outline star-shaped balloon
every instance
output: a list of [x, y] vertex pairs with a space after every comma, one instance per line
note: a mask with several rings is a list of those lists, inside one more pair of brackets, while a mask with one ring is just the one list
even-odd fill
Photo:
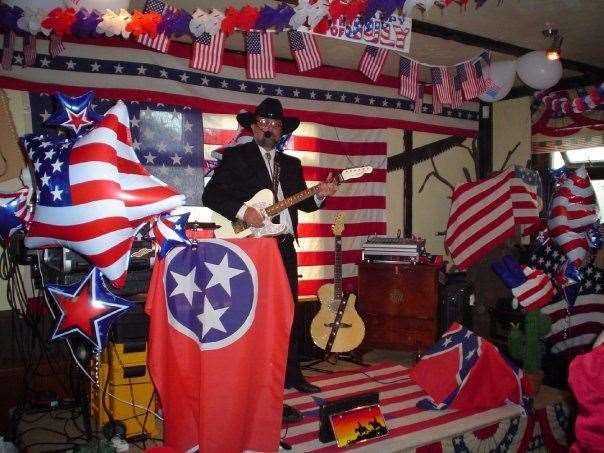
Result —
[[25, 227], [30, 217], [31, 211], [28, 200], [31, 189], [24, 187], [15, 192], [7, 193], [0, 193], [0, 239], [5, 245], [12, 235]]
[[113, 294], [107, 289], [99, 269], [93, 268], [89, 274], [80, 282], [70, 285], [47, 285], [47, 288], [56, 304], [57, 315], [52, 339], [65, 338], [72, 334], [78, 334], [91, 342], [96, 351], [102, 351], [107, 343], [108, 333], [112, 323], [126, 311], [132, 308], [134, 304]]
[[563, 294], [565, 299], [570, 307], [573, 307], [578, 296], [582, 280], [581, 274], [574, 264], [570, 260], [566, 260], [558, 270], [554, 277], [554, 281], [557, 287]]
[[72, 132], [75, 136], [79, 136], [87, 126], [93, 125], [102, 119], [102, 115], [100, 115], [92, 109], [91, 103], [95, 95], [90, 91], [80, 96], [70, 97], [59, 92], [55, 93], [58, 104], [58, 110], [51, 116], [47, 119], [46, 124], [52, 126], [56, 126], [63, 127]]
[[160, 248], [158, 253], [161, 258], [165, 257], [169, 250], [178, 245], [189, 245], [191, 244], [186, 235], [186, 226], [190, 213], [188, 212], [181, 215], [161, 215], [154, 223], [149, 235], [150, 237], [155, 239]]
[[138, 227], [153, 217], [182, 205], [185, 197], [172, 188], [148, 173], [139, 161], [133, 148], [127, 107], [119, 100], [94, 128], [80, 137], [58, 140], [46, 135], [26, 136], [22, 141], [33, 167], [38, 199], [24, 244], [29, 248], [66, 247], [82, 255], [95, 266], [118, 288], [125, 284], [133, 238]]

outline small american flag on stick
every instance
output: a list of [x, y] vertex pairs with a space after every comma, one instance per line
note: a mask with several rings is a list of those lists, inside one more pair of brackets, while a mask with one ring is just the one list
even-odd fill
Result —
[[405, 57], [401, 57], [399, 62], [400, 78], [400, 83], [399, 94], [413, 100], [415, 100], [417, 96], [417, 92], [418, 72], [419, 66], [417, 62]]
[[380, 48], [372, 46], [366, 46], [366, 47], [359, 63], [359, 71], [370, 79], [375, 83], [381, 72], [388, 54], [388, 49]]
[[[140, 35], [137, 39], [138, 43], [164, 53], [168, 51], [170, 41], [170, 37], [163, 33], [159, 33], [154, 37], [147, 35]], [[154, 12], [163, 15], [168, 8], [175, 10], [177, 8], [169, 7], [160, 0], [147, 0], [143, 12], [145, 13]]]
[[304, 72], [321, 66], [322, 62], [318, 47], [314, 35], [293, 30], [288, 33], [288, 37], [290, 49], [298, 67], [299, 72]]
[[264, 79], [275, 78], [275, 60], [273, 48], [272, 36], [272, 32], [262, 32], [252, 31], [247, 33], [245, 37], [246, 45], [247, 59], [246, 74], [248, 79]]
[[193, 52], [190, 64], [191, 67], [205, 72], [215, 73], [219, 73], [222, 68], [225, 36], [222, 31], [218, 31], [215, 35], [211, 35], [205, 32], [200, 35], [195, 41], [193, 45]]

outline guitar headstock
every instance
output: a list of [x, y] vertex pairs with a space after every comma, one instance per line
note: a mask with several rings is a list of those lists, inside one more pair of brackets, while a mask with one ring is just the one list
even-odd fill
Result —
[[345, 181], [351, 179], [355, 179], [361, 177], [365, 174], [369, 174], [373, 171], [373, 167], [369, 166], [363, 166], [361, 167], [355, 167], [342, 170], [342, 171], [339, 177], [340, 181]]
[[334, 223], [331, 228], [332, 228], [333, 234], [336, 236], [341, 236], [342, 233], [344, 229], [344, 220], [345, 216], [342, 212], [338, 212], [335, 216], [334, 221]]

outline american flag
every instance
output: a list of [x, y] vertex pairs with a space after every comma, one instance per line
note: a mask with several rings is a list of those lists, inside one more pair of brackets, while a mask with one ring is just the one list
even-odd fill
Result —
[[73, 142], [69, 139], [53, 140], [47, 135], [35, 135], [26, 137], [23, 141], [35, 171], [38, 194], [36, 209], [25, 242], [28, 248], [40, 248], [63, 246], [83, 255], [119, 288], [125, 283], [134, 230], [152, 216], [170, 210], [183, 204], [184, 198], [173, 189], [151, 175], [140, 165], [132, 147], [128, 111], [123, 103], [117, 102], [92, 131]]
[[321, 66], [322, 64], [320, 53], [315, 37], [311, 34], [293, 30], [288, 32], [289, 47], [296, 62], [299, 72], [304, 72]]
[[[387, 146], [385, 140], [385, 129], [357, 129], [337, 128], [317, 123], [302, 122], [284, 146], [284, 152], [300, 159], [308, 188], [326, 179], [329, 172], [334, 173], [351, 166], [372, 165], [375, 170], [370, 174], [342, 184], [335, 196], [327, 198], [321, 209], [311, 213], [300, 212], [298, 229], [299, 241], [297, 248], [299, 271], [299, 294], [304, 295], [314, 295], [322, 284], [333, 282], [333, 233], [330, 227], [334, 222], [336, 214], [341, 211], [345, 214], [347, 221], [342, 240], [342, 274], [344, 291], [356, 291], [357, 264], [361, 258], [361, 248], [370, 234], [386, 234], [385, 187], [386, 178], [385, 161]], [[206, 160], [216, 159], [216, 154], [227, 144], [240, 143], [251, 140], [246, 129], [238, 130], [234, 115], [213, 114], [204, 116], [204, 152]]]
[[529, 232], [534, 225], [540, 224], [539, 211], [540, 199], [539, 195], [540, 185], [540, 179], [537, 171], [530, 170], [520, 166], [514, 166], [514, 177], [511, 182], [511, 193], [514, 217], [517, 225], [521, 225], [521, 233], [524, 235]]
[[249, 31], [245, 36], [247, 59], [246, 74], [248, 79], [269, 79], [275, 77], [275, 60], [273, 46], [273, 34], [270, 32]]
[[37, 53], [37, 41], [35, 35], [27, 35], [24, 39], [24, 46], [23, 50], [24, 58], [24, 62], [25, 66], [31, 66], [35, 64]]
[[481, 93], [479, 85], [479, 81], [476, 73], [474, 64], [470, 61], [466, 61], [456, 66], [457, 70], [457, 75], [461, 83], [465, 99], [470, 100], [478, 97]]
[[193, 43], [193, 51], [190, 63], [191, 67], [205, 72], [218, 73], [222, 70], [222, 66], [224, 49], [225, 33], [220, 30], [213, 36], [206, 32], [202, 33]]
[[[363, 443], [359, 450], [377, 453], [392, 451], [421, 451], [420, 446], [438, 442], [436, 451], [440, 451], [441, 443], [445, 432], [456, 433], [468, 432], [504, 420], [503, 425], [518, 426], [521, 410], [518, 406], [507, 405], [494, 409], [470, 411], [452, 409], [440, 411], [429, 411], [416, 407], [416, 403], [427, 396], [420, 386], [410, 377], [409, 370], [401, 365], [389, 363], [380, 363], [360, 370], [337, 372], [309, 378], [311, 382], [321, 388], [320, 399], [329, 401], [372, 392], [379, 392], [380, 408], [387, 420], [388, 436]], [[304, 414], [303, 421], [289, 426], [284, 441], [291, 445], [296, 452], [334, 452], [339, 450], [334, 442], [327, 444], [319, 442], [319, 417], [318, 398], [292, 390], [286, 390], [284, 403], [293, 406]], [[510, 431], [510, 437], [519, 443], [522, 436], [521, 432]], [[455, 437], [450, 443], [452, 449], [459, 437]]]
[[444, 104], [452, 104], [452, 87], [451, 82], [449, 78], [448, 72], [446, 67], [442, 66], [432, 67], [430, 69], [432, 78], [433, 88], [433, 97], [438, 97], [439, 101]]
[[2, 68], [6, 70], [10, 70], [12, 66], [16, 35], [14, 31], [6, 32], [5, 30], [4, 35], [3, 49], [1, 63]]
[[416, 83], [416, 92], [414, 106], [414, 112], [417, 113], [422, 113], [423, 109], [424, 92], [425, 88], [424, 84], [420, 83]]
[[49, 52], [51, 56], [53, 58], [63, 53], [65, 49], [65, 47], [62, 41], [61, 37], [58, 36], [54, 34], [51, 34], [50, 37], [49, 48]]
[[434, 85], [432, 85], [432, 113], [435, 114], [442, 114], [443, 110], [443, 106], [441, 101], [439, 97], [436, 92]]
[[[167, 184], [175, 188], [186, 197], [188, 205], [201, 205], [201, 198], [203, 191], [203, 178], [202, 174], [203, 158], [203, 149], [202, 116], [199, 110], [148, 102], [126, 102], [130, 118], [130, 127], [132, 138], [132, 146], [139, 160], [150, 174], [157, 176]], [[44, 120], [53, 107], [51, 98], [47, 95], [31, 93], [29, 97], [32, 116], [32, 130], [36, 133], [46, 132]], [[105, 98], [95, 100], [94, 110], [103, 114], [114, 105], [114, 101]]]
[[[137, 39], [138, 43], [164, 53], [168, 51], [171, 38], [164, 33], [159, 33], [154, 37], [147, 35], [140, 35]], [[177, 9], [172, 7], [168, 7], [165, 3], [160, 0], [146, 0], [145, 6], [143, 12], [146, 13], [153, 12], [157, 13], [161, 16], [165, 13], [168, 8], [173, 9]]]
[[[489, 72], [490, 67], [488, 66], [483, 67], [482, 63], [482, 59], [478, 59], [477, 61], [473, 63], [478, 82], [479, 94], [480, 95], [487, 91], [493, 87], [493, 82], [490, 77]], [[487, 69], [485, 72], [485, 68]]]
[[372, 46], [366, 46], [359, 63], [358, 70], [374, 82], [378, 79], [388, 55], [388, 49], [380, 48]]
[[536, 198], [536, 189], [533, 189], [523, 181], [522, 177], [517, 177], [514, 169], [509, 169], [489, 178], [458, 185], [453, 192], [451, 208], [448, 221], [445, 243], [456, 265], [465, 270], [487, 253], [514, 235], [515, 225], [524, 225], [538, 222], [538, 204]]
[[549, 234], [563, 250], [568, 258], [579, 268], [583, 263], [589, 247], [586, 231], [592, 227], [597, 218], [597, 207], [595, 194], [586, 170], [583, 166], [567, 176], [557, 190], [552, 201], [548, 219]]
[[[564, 353], [572, 357], [590, 349], [597, 335], [604, 331], [604, 269], [597, 267], [593, 263], [585, 266], [580, 270], [582, 278], [579, 294], [573, 307], [569, 307], [566, 301], [561, 294], [549, 305], [545, 306], [541, 310], [550, 317], [552, 324], [551, 330], [545, 337], [548, 345], [555, 354]], [[533, 250], [529, 261], [531, 265], [544, 271], [552, 280], [560, 268], [567, 259], [561, 249], [550, 241], [548, 243]]]
[[400, 82], [399, 94], [412, 100], [416, 100], [417, 94], [418, 74], [419, 66], [418, 62], [405, 57], [401, 57], [399, 62]]
[[458, 108], [462, 106], [464, 102], [463, 98], [462, 87], [461, 81], [458, 75], [453, 76], [453, 90], [451, 93], [451, 106], [454, 108]]

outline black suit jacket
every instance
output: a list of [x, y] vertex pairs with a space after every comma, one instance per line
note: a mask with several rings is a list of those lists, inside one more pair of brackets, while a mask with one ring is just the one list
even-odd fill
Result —
[[[214, 175], [204, 189], [202, 200], [204, 205], [232, 221], [236, 219], [236, 215], [243, 203], [247, 201], [261, 189], [272, 189], [271, 179], [259, 146], [253, 141], [235, 147], [229, 148], [224, 152], [222, 161], [214, 171]], [[301, 162], [297, 158], [280, 153], [276, 153], [275, 158], [280, 167], [280, 182], [284, 197], [288, 197], [306, 189], [307, 187], [303, 177]], [[289, 208], [294, 231], [297, 237], [298, 209], [308, 212], [318, 209], [313, 196]]]

